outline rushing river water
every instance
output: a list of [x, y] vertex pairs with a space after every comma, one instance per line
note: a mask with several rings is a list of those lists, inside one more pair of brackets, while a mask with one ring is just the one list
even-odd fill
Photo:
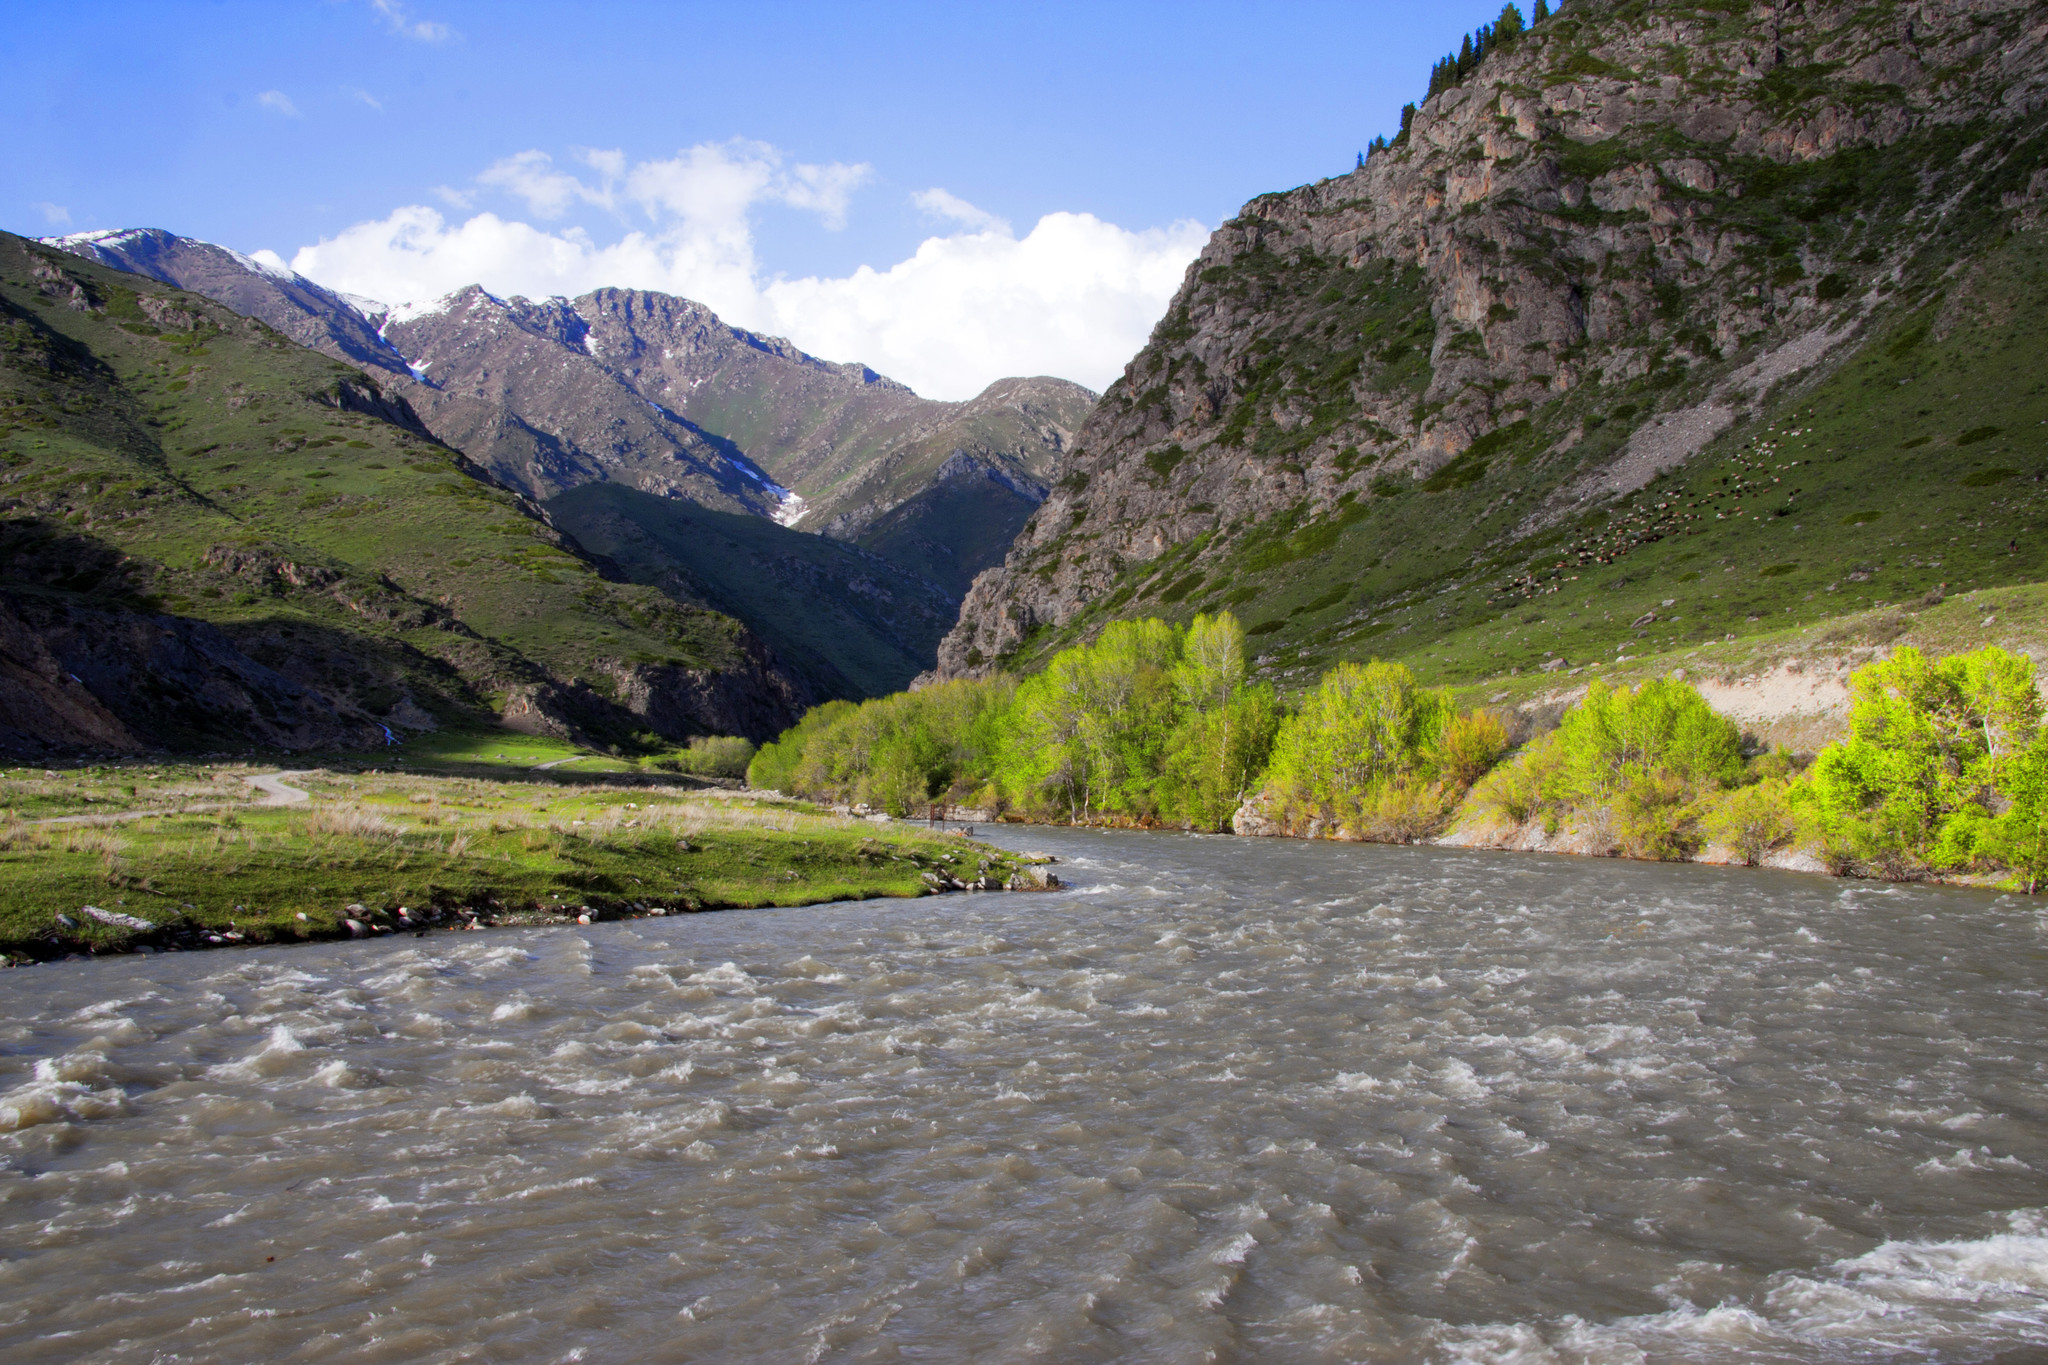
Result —
[[0, 1142], [0, 1353], [8, 1361], [1781, 1361], [2033, 1361], [2048, 1342], [2048, 1124], [2044, 916], [2025, 899], [1754, 872], [1458, 851], [1028, 830], [997, 837], [1060, 854], [1070, 893], [950, 898], [48, 965], [0, 975]]

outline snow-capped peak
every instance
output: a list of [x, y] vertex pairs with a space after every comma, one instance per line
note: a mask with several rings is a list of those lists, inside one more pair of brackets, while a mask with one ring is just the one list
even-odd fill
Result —
[[84, 231], [39, 239], [45, 244], [67, 249], [82, 245], [113, 247], [135, 238], [148, 235], [149, 229], [128, 229], [118, 230], [104, 229]]

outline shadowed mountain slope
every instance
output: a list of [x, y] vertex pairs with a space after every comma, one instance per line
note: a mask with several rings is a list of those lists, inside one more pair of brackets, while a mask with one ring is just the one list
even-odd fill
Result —
[[553, 527], [541, 511], [423, 432], [391, 382], [331, 359], [211, 300], [0, 233], [0, 704], [0, 740], [8, 749], [380, 745], [391, 735], [467, 718], [626, 744], [637, 734], [773, 733], [816, 698], [734, 619], [630, 582]]

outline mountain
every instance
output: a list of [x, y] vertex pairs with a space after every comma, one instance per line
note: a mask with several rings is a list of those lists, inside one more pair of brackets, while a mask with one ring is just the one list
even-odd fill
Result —
[[411, 381], [330, 358], [207, 298], [0, 233], [0, 727], [6, 751], [378, 744], [402, 730], [485, 720], [607, 743], [708, 733], [773, 734], [819, 697], [735, 619], [637, 583], [557, 529], [544, 511], [429, 435], [397, 390]]
[[380, 307], [324, 288], [284, 267], [268, 264], [227, 248], [153, 229], [82, 232], [48, 239], [44, 242], [116, 270], [144, 275], [165, 284], [207, 296], [248, 317], [259, 318], [294, 341], [369, 370], [404, 378], [411, 377], [403, 355], [383, 340], [365, 312]]
[[328, 291], [301, 276], [218, 247], [156, 230], [75, 234], [50, 240], [51, 245], [209, 295], [335, 357], [414, 381], [397, 386], [437, 437], [469, 454], [503, 482], [539, 500], [602, 479], [718, 510], [746, 512], [857, 543], [882, 518], [897, 514], [872, 549], [899, 547], [962, 591], [975, 572], [994, 564], [1045, 491], [1044, 478], [1093, 405], [1094, 393], [1054, 378], [1002, 379], [966, 403], [931, 401], [857, 363], [824, 362], [782, 340], [731, 327], [699, 303], [654, 292], [604, 288], [573, 300], [500, 299], [474, 286], [419, 307], [392, 308]]
[[958, 597], [891, 560], [830, 538], [791, 531], [759, 517], [704, 508], [688, 501], [659, 497], [617, 482], [582, 484], [550, 500], [547, 511], [556, 525], [623, 570], [632, 580], [656, 587], [673, 598], [751, 622], [756, 633], [821, 697], [869, 697], [900, 690], [927, 667], [957, 614]]
[[1248, 622], [1264, 676], [1298, 683], [1338, 658], [1401, 657], [1426, 679], [1459, 680], [1769, 630], [1884, 603], [2048, 576], [2048, 406], [2039, 361], [2048, 350], [2048, 23], [2039, 4], [2002, 0], [1706, 6], [1577, 0], [1525, 30], [1507, 20], [1437, 72], [1431, 96], [1351, 174], [1255, 199], [1215, 233], [1143, 349], [1086, 422], [1004, 564], [977, 579], [939, 656], [942, 677], [1024, 667], [1119, 616], [1231, 609]]

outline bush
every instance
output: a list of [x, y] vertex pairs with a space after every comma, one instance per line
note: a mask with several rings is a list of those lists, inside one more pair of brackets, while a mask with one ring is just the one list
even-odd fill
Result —
[[653, 766], [665, 771], [726, 779], [746, 779], [757, 751], [753, 742], [743, 737], [729, 736], [702, 736], [692, 738], [683, 750], [669, 753], [653, 760]]
[[1714, 806], [1703, 823], [1708, 836], [1739, 854], [1747, 866], [1757, 866], [1765, 857], [1791, 843], [1797, 831], [1794, 812], [1788, 796], [1789, 784], [1781, 777], [1768, 777], [1752, 785], [1737, 788]]
[[[1795, 797], [1807, 834], [1831, 864], [1898, 881], [1986, 861], [2027, 863], [2035, 755], [2042, 748], [2042, 704], [2033, 684], [2032, 661], [1994, 647], [1935, 661], [1908, 647], [1853, 674], [1849, 737], [1824, 749]], [[2012, 806], [1994, 819], [1989, 808], [1995, 792]], [[1999, 790], [2003, 782], [2027, 800], [2017, 802]]]
[[1570, 817], [1600, 831], [1597, 840], [1633, 857], [1664, 860], [1690, 857], [1701, 844], [1700, 818], [1719, 791], [1741, 779], [1744, 771], [1739, 730], [1712, 710], [1697, 690], [1682, 682], [1662, 678], [1619, 690], [1596, 682], [1581, 703], [1565, 714], [1557, 731], [1530, 745], [1516, 761], [1495, 771], [1474, 790], [1473, 809], [1494, 820], [1518, 825], [1538, 817], [1552, 834]]

